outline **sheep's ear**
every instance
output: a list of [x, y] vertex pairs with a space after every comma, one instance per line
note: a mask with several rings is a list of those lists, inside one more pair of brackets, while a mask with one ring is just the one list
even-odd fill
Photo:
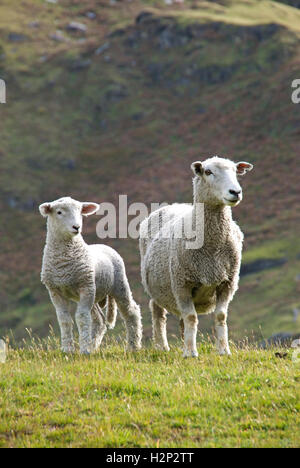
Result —
[[95, 213], [99, 210], [100, 206], [99, 204], [86, 202], [87, 203], [82, 203], [82, 210], [81, 212], [83, 216], [89, 216]]
[[191, 164], [191, 168], [194, 173], [196, 176], [200, 176], [203, 175], [204, 170], [201, 162], [200, 161], [196, 161]]
[[44, 203], [39, 206], [39, 210], [41, 214], [43, 217], [47, 217], [52, 211], [51, 203]]
[[253, 169], [253, 165], [247, 162], [238, 162], [236, 165], [237, 169], [237, 174], [239, 175], [243, 175], [247, 173], [245, 172], [251, 171]]

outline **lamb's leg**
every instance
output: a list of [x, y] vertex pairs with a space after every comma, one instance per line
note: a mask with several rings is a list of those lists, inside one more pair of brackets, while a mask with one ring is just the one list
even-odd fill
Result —
[[132, 294], [126, 274], [124, 262], [119, 260], [115, 267], [115, 280], [114, 287], [109, 296], [116, 301], [119, 311], [125, 323], [127, 335], [127, 345], [129, 350], [138, 350], [141, 348], [142, 334], [142, 324], [140, 308], [135, 302], [132, 296]]
[[158, 348], [166, 351], [170, 350], [168, 343], [166, 326], [167, 322], [167, 311], [163, 308], [158, 305], [152, 300], [150, 300], [149, 305], [152, 315], [153, 339], [154, 345]]
[[103, 313], [99, 305], [95, 304], [92, 308], [91, 314], [92, 318], [92, 350], [96, 352], [99, 348], [101, 344], [103, 338], [107, 330], [107, 328], [105, 322]]
[[140, 308], [133, 299], [129, 300], [127, 296], [123, 297], [115, 297], [120, 313], [125, 323], [127, 335], [127, 345], [129, 350], [135, 351], [141, 349], [142, 333], [142, 326]]
[[227, 324], [228, 308], [230, 302], [233, 296], [233, 290], [228, 283], [217, 290], [217, 303], [216, 308], [214, 313], [215, 319], [215, 326], [217, 341], [217, 349], [220, 355], [229, 355], [231, 354], [228, 341], [228, 328]]
[[126, 327], [127, 337], [127, 343], [128, 349], [133, 351], [141, 349], [142, 333], [142, 325], [140, 308], [133, 299], [132, 295], [126, 275], [123, 275], [122, 279], [119, 279], [117, 287], [114, 295], [112, 295], [116, 302], [121, 315], [124, 321]]
[[84, 290], [80, 292], [80, 298], [75, 315], [75, 317], [79, 333], [79, 338], [80, 354], [89, 354], [92, 350], [92, 321], [91, 310], [94, 304], [95, 295], [94, 292]]
[[198, 357], [197, 346], [196, 341], [198, 325], [198, 317], [190, 293], [182, 291], [178, 294], [177, 301], [178, 309], [181, 315], [184, 325], [184, 348], [183, 357]]
[[54, 306], [56, 310], [57, 317], [60, 328], [61, 336], [61, 348], [63, 352], [68, 353], [72, 353], [75, 351], [73, 335], [73, 321], [70, 312], [71, 305], [69, 301], [63, 298], [53, 291], [49, 291], [50, 297]]

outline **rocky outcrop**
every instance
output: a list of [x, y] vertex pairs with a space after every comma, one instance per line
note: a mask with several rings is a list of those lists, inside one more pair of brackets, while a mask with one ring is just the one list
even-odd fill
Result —
[[11, 42], [21, 43], [24, 42], [28, 40], [28, 37], [25, 35], [21, 33], [10, 32], [8, 36], [8, 40]]
[[260, 348], [265, 349], [272, 347], [290, 347], [293, 341], [298, 339], [300, 338], [300, 334], [294, 334], [282, 332], [273, 335], [269, 338], [265, 340], [262, 341], [259, 345]]
[[300, 8], [300, 0], [277, 0], [279, 3], [283, 3], [296, 8]]
[[287, 261], [286, 257], [280, 259], [259, 259], [250, 263], [244, 264], [242, 264], [241, 269], [241, 276], [245, 276], [251, 274], [260, 272], [265, 270], [283, 266]]
[[238, 38], [242, 40], [254, 40], [260, 42], [268, 39], [278, 32], [282, 28], [277, 24], [273, 23], [250, 26], [242, 26], [229, 24], [221, 22], [196, 23], [192, 23], [185, 25], [179, 24], [174, 18], [165, 16], [160, 18], [149, 12], [145, 11], [139, 14], [136, 20], [136, 27], [131, 29], [131, 33], [126, 40], [126, 45], [132, 47], [140, 41], [150, 39], [156, 39], [156, 44], [158, 48], [165, 49], [182, 46], [194, 39], [213, 37], [216, 39], [225, 38]]
[[[250, 56], [252, 52], [256, 50], [259, 44], [272, 38], [282, 27], [274, 23], [251, 26], [243, 26], [228, 24], [221, 22], [195, 23], [181, 24], [175, 18], [166, 16], [159, 17], [148, 11], [143, 11], [136, 18], [135, 25], [125, 30], [121, 30], [118, 34], [124, 36], [123, 43], [125, 47], [139, 53], [145, 47], [150, 47], [156, 55], [155, 60], [148, 59], [145, 63], [145, 70], [149, 78], [149, 86], [157, 85], [164, 87], [189, 86], [191, 82], [198, 84], [214, 85], [221, 84], [232, 78], [234, 74], [240, 70], [242, 65], [237, 53], [236, 62], [226, 64], [210, 61], [203, 63], [197, 59], [197, 52], [201, 52], [206, 45], [213, 42], [220, 43], [227, 41], [230, 47], [235, 43], [239, 42], [239, 47], [243, 49], [243, 54], [248, 57], [247, 68], [259, 66], [251, 63]], [[195, 57], [195, 60], [191, 59], [175, 64], [168, 56], [168, 52], [182, 48], [185, 55]], [[282, 59], [280, 46], [277, 54], [272, 50], [266, 60], [273, 65]]]

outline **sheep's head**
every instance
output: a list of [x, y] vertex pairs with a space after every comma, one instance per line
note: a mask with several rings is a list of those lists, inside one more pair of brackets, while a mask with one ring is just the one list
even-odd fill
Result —
[[48, 218], [48, 224], [57, 234], [61, 234], [62, 236], [73, 237], [81, 234], [83, 221], [83, 216], [88, 216], [97, 212], [99, 208], [99, 204], [87, 202], [82, 203], [69, 197], [58, 199], [58, 200], [40, 205], [39, 209], [42, 216]]
[[195, 175], [194, 184], [194, 188], [198, 199], [203, 202], [213, 205], [221, 205], [236, 206], [241, 202], [243, 197], [242, 190], [238, 180], [238, 175], [243, 175], [248, 171], [252, 170], [253, 166], [252, 164], [245, 162], [234, 163], [228, 159], [225, 159], [215, 156], [203, 162], [197, 161], [192, 163], [191, 167]]

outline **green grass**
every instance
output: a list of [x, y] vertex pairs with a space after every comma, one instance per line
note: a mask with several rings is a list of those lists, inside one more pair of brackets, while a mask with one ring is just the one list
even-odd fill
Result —
[[248, 263], [262, 258], [273, 259], [287, 258], [292, 261], [296, 256], [299, 256], [300, 252], [300, 244], [298, 238], [292, 235], [288, 238], [281, 238], [274, 240], [271, 242], [264, 242], [257, 246], [253, 248], [248, 250], [244, 252], [243, 259], [244, 263]]
[[297, 447], [300, 443], [299, 396], [300, 364], [292, 361], [290, 353], [286, 360], [275, 358], [274, 350], [260, 351], [253, 349], [233, 349], [233, 356], [224, 358], [218, 357], [211, 343], [205, 342], [199, 345], [199, 360], [183, 360], [178, 342], [167, 355], [149, 348], [135, 355], [126, 353], [122, 345], [110, 345], [103, 348], [100, 354], [87, 357], [76, 355], [69, 357], [57, 351], [57, 342], [49, 339], [45, 344], [37, 342], [18, 350], [10, 350], [6, 364], [0, 364], [0, 447]]

